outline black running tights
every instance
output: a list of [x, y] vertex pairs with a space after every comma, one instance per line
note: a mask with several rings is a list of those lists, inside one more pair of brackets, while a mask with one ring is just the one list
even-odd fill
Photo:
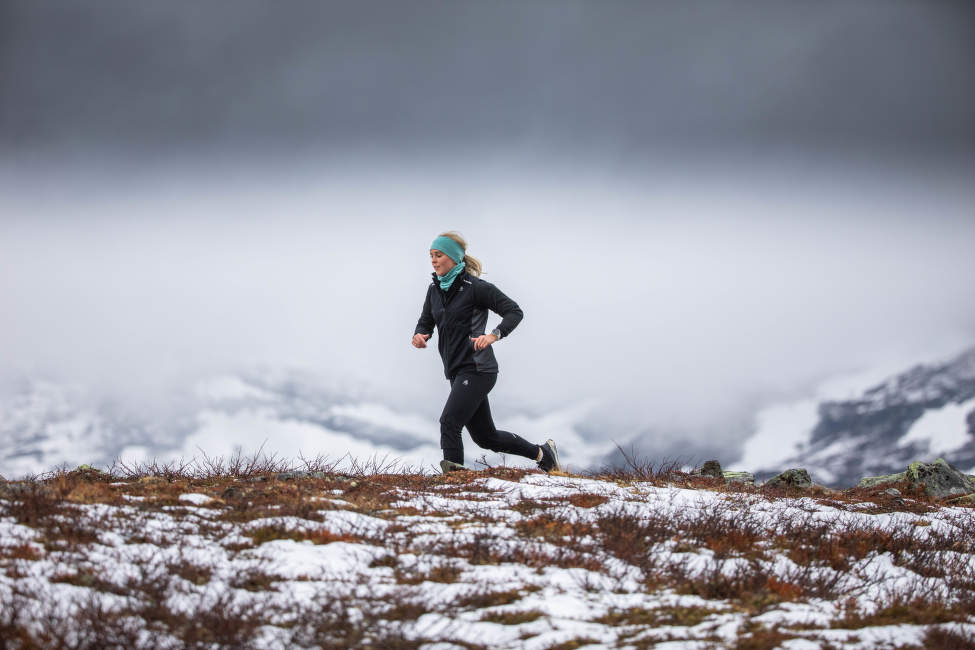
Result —
[[529, 442], [516, 434], [496, 429], [491, 414], [487, 395], [496, 383], [497, 373], [460, 373], [451, 380], [451, 391], [440, 419], [441, 427], [441, 445], [445, 459], [458, 463], [463, 463], [464, 457], [461, 429], [466, 426], [474, 442], [479, 446], [495, 452], [506, 453], [536, 459], [539, 451], [538, 445]]

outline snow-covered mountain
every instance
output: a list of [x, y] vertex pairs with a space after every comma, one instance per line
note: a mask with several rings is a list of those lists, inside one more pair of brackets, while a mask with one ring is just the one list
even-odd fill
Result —
[[[128, 462], [231, 456], [236, 451], [251, 454], [260, 449], [282, 460], [314, 457], [397, 460], [402, 467], [431, 468], [440, 458], [437, 415], [398, 409], [360, 386], [338, 386], [304, 371], [261, 370], [211, 376], [196, 382], [182, 395], [172, 396], [160, 413], [147, 413], [122, 402], [95, 398], [85, 387], [39, 380], [26, 382], [13, 396], [0, 400], [0, 473], [9, 478], [85, 463], [106, 467], [116, 458]], [[755, 432], [745, 441], [743, 456], [730, 468], [754, 471], [760, 479], [794, 466], [806, 467], [819, 483], [848, 487], [864, 476], [900, 471], [913, 460], [929, 461], [940, 456], [968, 473], [975, 473], [975, 348], [945, 362], [917, 366], [900, 374], [888, 371], [830, 381], [804, 400], [770, 406], [757, 413]], [[594, 435], [589, 405], [581, 403], [546, 413], [521, 413], [498, 418], [498, 427], [516, 431], [530, 440], [557, 439], [564, 462], [578, 469], [613, 460], [615, 436]], [[483, 455], [490, 464], [521, 464], [521, 459], [504, 459], [467, 443], [467, 463], [473, 466]]]
[[41, 380], [24, 381], [20, 389], [0, 403], [0, 473], [9, 478], [46, 471], [57, 465], [106, 462], [111, 460], [119, 450], [129, 444], [146, 444], [154, 440], [162, 442], [163, 438], [151, 423], [128, 416], [112, 404], [93, 399], [84, 386]]
[[[303, 371], [271, 371], [263, 370], [213, 376], [198, 381], [185, 394], [169, 396], [162, 414], [140, 412], [131, 405], [95, 398], [86, 387], [45, 381], [27, 381], [16, 394], [0, 402], [0, 473], [9, 478], [47, 471], [60, 465], [76, 466], [83, 463], [106, 467], [116, 459], [131, 464], [147, 460], [197, 459], [230, 456], [238, 450], [246, 455], [259, 451], [286, 460], [324, 455], [334, 461], [347, 456], [364, 462], [369, 459], [397, 461], [400, 467], [431, 468], [442, 456], [439, 447], [439, 424], [436, 417], [395, 409], [362, 387], [337, 387]], [[517, 414], [498, 419], [498, 426], [516, 431], [531, 441], [555, 437], [567, 450], [562, 461], [573, 463], [605, 455], [612, 443], [586, 441], [577, 426], [589, 410], [584, 404], [540, 414]], [[503, 458], [467, 443], [467, 463], [474, 466], [483, 455], [490, 464], [519, 464], [522, 459]]]
[[757, 431], [746, 443], [743, 457], [734, 467], [754, 471], [760, 476], [773, 474], [788, 467], [806, 467], [817, 481], [830, 485], [847, 486], [856, 484], [860, 477], [901, 471], [913, 460], [929, 461], [941, 456], [967, 473], [975, 473], [975, 351], [974, 347], [947, 361], [917, 366], [877, 383], [850, 399], [823, 399], [831, 390], [825, 389], [815, 398], [770, 407], [759, 413]]

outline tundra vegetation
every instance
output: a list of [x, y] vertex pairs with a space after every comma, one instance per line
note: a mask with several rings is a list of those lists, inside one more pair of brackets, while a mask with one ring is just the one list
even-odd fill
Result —
[[969, 501], [947, 505], [908, 480], [840, 491], [779, 481], [760, 486], [723, 477], [720, 471], [683, 472], [679, 463], [654, 463], [628, 457], [626, 467], [578, 474], [551, 474], [503, 466], [443, 475], [378, 459], [340, 463], [321, 457], [292, 463], [259, 454], [179, 463], [115, 464], [105, 472], [85, 466], [0, 484], [0, 648], [535, 648], [549, 650], [587, 647], [790, 648], [975, 648], [975, 510]]

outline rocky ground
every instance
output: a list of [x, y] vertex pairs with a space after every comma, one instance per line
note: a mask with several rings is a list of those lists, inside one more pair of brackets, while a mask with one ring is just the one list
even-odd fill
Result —
[[144, 467], [100, 472], [87, 467], [0, 486], [0, 640], [3, 648], [538, 648], [975, 648], [975, 509], [963, 502], [948, 506], [908, 477], [843, 491], [778, 483], [758, 487], [709, 467], [711, 475], [637, 463], [624, 470], [581, 476], [502, 468], [437, 475], [391, 473], [377, 465], [339, 474], [323, 463], [294, 472], [268, 462], [204, 467]]

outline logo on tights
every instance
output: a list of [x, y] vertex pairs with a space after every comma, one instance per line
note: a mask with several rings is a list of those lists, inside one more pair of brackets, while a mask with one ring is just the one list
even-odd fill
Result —
[[467, 385], [469, 385], [469, 380], [465, 379], [466, 380], [463, 380], [462, 384], [466, 386]]

